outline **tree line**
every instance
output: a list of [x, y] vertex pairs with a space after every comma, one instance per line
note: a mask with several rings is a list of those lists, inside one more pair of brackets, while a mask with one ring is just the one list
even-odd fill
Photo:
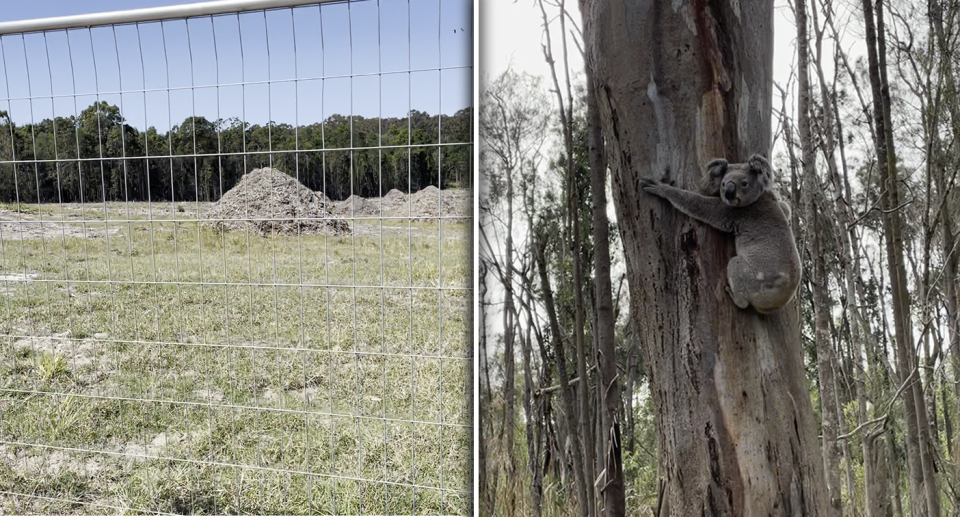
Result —
[[56, 117], [35, 123], [16, 124], [6, 111], [0, 111], [0, 201], [29, 203], [127, 201], [215, 201], [237, 184], [243, 174], [259, 167], [273, 166], [299, 179], [301, 183], [338, 201], [354, 194], [376, 198], [394, 188], [410, 193], [432, 184], [441, 188], [468, 187], [472, 180], [471, 108], [464, 108], [451, 115], [433, 115], [412, 109], [407, 117], [369, 118], [358, 116], [333, 115], [321, 122], [297, 126], [284, 123], [253, 124], [234, 118], [212, 120], [199, 116], [188, 117], [165, 133], [150, 126], [145, 132], [127, 123], [118, 107], [101, 101], [84, 109], [79, 116]]

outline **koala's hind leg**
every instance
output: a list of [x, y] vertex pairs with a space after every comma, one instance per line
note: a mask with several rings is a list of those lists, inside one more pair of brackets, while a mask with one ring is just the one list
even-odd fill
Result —
[[727, 290], [737, 307], [745, 309], [750, 305], [750, 301], [754, 294], [760, 292], [764, 278], [757, 278], [757, 273], [748, 263], [739, 256], [735, 256], [729, 261], [727, 269], [727, 279], [728, 281]]

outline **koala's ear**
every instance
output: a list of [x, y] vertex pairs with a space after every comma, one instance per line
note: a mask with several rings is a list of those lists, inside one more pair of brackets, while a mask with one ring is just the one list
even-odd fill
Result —
[[713, 160], [707, 164], [705, 172], [700, 181], [700, 193], [706, 196], [718, 196], [720, 192], [720, 187], [723, 176], [727, 173], [728, 163], [725, 159], [719, 158]]
[[708, 163], [706, 167], [706, 171], [708, 176], [713, 177], [718, 176], [722, 177], [726, 172], [728, 167], [728, 163], [726, 159], [721, 158], [717, 158]]
[[774, 180], [772, 167], [768, 161], [764, 157], [759, 154], [755, 154], [750, 157], [748, 163], [751, 171], [757, 174], [765, 190], [773, 189]]

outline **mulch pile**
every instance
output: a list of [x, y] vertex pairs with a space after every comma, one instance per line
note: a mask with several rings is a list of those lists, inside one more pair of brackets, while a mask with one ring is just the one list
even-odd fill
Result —
[[461, 189], [451, 189], [443, 190], [431, 185], [415, 193], [411, 197], [413, 216], [421, 218], [435, 218], [439, 216], [448, 217], [466, 217], [470, 215], [470, 202], [469, 191]]
[[409, 206], [407, 196], [401, 191], [397, 189], [392, 189], [381, 199], [384, 213], [396, 216], [407, 216], [409, 213]]
[[346, 217], [380, 216], [379, 204], [376, 200], [366, 199], [357, 195], [352, 195], [344, 201], [333, 203], [332, 210], [337, 216]]
[[312, 191], [292, 177], [275, 168], [260, 168], [247, 173], [234, 188], [227, 192], [209, 208], [205, 215], [206, 223], [218, 229], [233, 230], [249, 229], [263, 234], [274, 233], [285, 235], [314, 234], [344, 235], [351, 232], [350, 225], [344, 220], [324, 219], [331, 217], [332, 203], [323, 194]]
[[470, 217], [470, 192], [463, 189], [453, 189], [441, 190], [431, 185], [409, 196], [396, 189], [392, 189], [382, 198], [365, 198], [355, 195], [339, 202], [332, 202], [331, 209], [334, 214], [340, 217], [378, 217], [382, 215], [388, 217], [411, 217], [415, 220], [434, 220], [440, 215], [447, 217]]

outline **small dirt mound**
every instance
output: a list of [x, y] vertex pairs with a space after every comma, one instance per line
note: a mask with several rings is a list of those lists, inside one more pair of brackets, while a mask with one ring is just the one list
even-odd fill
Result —
[[415, 217], [425, 218], [450, 217], [464, 217], [469, 216], [469, 197], [466, 191], [459, 189], [449, 189], [441, 191], [437, 186], [430, 185], [412, 195], [411, 199], [413, 206], [412, 210]]
[[344, 201], [335, 204], [334, 213], [340, 216], [345, 217], [380, 216], [379, 201], [372, 199], [366, 199], [356, 195], [352, 195]]
[[350, 225], [345, 221], [328, 219], [330, 203], [323, 194], [316, 193], [300, 183], [294, 178], [277, 169], [263, 168], [254, 170], [243, 176], [237, 185], [222, 196], [220, 200], [212, 205], [205, 215], [206, 223], [218, 229], [233, 230], [251, 229], [262, 234], [275, 233], [284, 235], [309, 234], [323, 234], [340, 235], [350, 233]]
[[401, 216], [408, 215], [409, 209], [407, 197], [403, 192], [397, 189], [391, 189], [382, 199], [383, 213]]

